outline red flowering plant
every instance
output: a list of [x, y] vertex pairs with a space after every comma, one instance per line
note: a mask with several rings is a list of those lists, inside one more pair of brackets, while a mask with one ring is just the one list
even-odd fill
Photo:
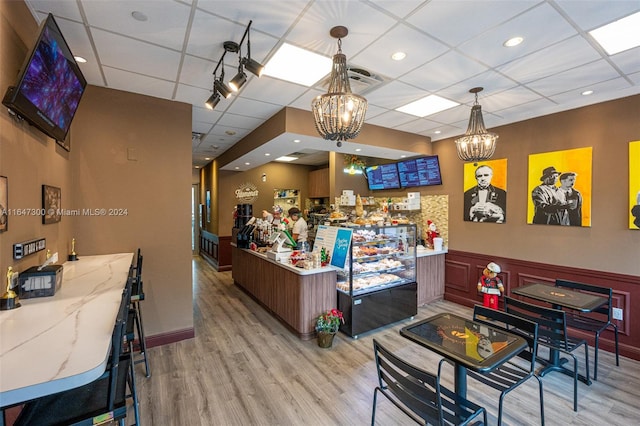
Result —
[[344, 323], [343, 313], [337, 309], [331, 309], [322, 314], [317, 318], [316, 327], [316, 332], [336, 333], [338, 330], [341, 323]]

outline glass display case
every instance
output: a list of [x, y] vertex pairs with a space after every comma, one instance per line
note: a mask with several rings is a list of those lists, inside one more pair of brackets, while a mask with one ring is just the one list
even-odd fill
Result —
[[346, 267], [337, 272], [338, 308], [344, 313], [345, 321], [340, 330], [355, 338], [361, 333], [417, 315], [416, 252], [416, 226], [411, 224], [386, 226], [370, 226], [354, 228], [349, 257]]

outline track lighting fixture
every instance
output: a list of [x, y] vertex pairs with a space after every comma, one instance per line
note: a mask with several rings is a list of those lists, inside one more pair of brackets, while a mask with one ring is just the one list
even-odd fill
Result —
[[[238, 92], [247, 81], [247, 77], [245, 69], [258, 77], [263, 73], [264, 66], [251, 58], [250, 49], [250, 28], [253, 21], [250, 21], [240, 42], [226, 41], [223, 43], [224, 51], [213, 73], [214, 77], [213, 93], [205, 103], [206, 107], [213, 110], [220, 100], [220, 96], [226, 99], [230, 97], [233, 92]], [[238, 73], [229, 81], [228, 85], [224, 83], [224, 61], [225, 55], [229, 52], [238, 54]], [[241, 54], [241, 47], [246, 37], [247, 41], [247, 56], [243, 58]], [[222, 64], [221, 78], [217, 78], [217, 72]]]
[[212, 110], [216, 107], [220, 100], [220, 94], [215, 91], [214, 92], [205, 103], [205, 105], [208, 109]]

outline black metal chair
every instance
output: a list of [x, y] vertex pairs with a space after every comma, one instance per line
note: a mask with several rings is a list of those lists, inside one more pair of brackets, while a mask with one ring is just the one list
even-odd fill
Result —
[[446, 388], [440, 385], [438, 377], [404, 361], [385, 348], [374, 339], [373, 343], [378, 377], [378, 385], [374, 391], [371, 425], [375, 424], [377, 393], [380, 392], [402, 411], [416, 422], [437, 425], [468, 425], [481, 414], [483, 415], [483, 425], [487, 425], [487, 415], [485, 409], [463, 398]]
[[[552, 351], [556, 351], [571, 356], [573, 360], [573, 369], [571, 371], [574, 382], [574, 400], [573, 409], [577, 412], [578, 384], [578, 361], [573, 352], [582, 346], [584, 347], [585, 359], [586, 383], [589, 383], [589, 371], [588, 348], [586, 340], [574, 338], [567, 333], [566, 315], [564, 311], [545, 307], [528, 303], [520, 300], [505, 296], [504, 300], [506, 312], [521, 317], [538, 324], [538, 344], [547, 347]], [[547, 361], [537, 357], [542, 363]], [[564, 367], [556, 367], [560, 369], [564, 371]]]
[[537, 352], [538, 324], [523, 318], [505, 312], [492, 309], [477, 304], [474, 308], [473, 321], [517, 334], [524, 338], [528, 344], [528, 349], [521, 352], [518, 356], [526, 361], [526, 367], [524, 362], [507, 361], [489, 373], [480, 373], [468, 370], [467, 375], [491, 387], [500, 391], [498, 421], [498, 425], [502, 425], [503, 401], [507, 393], [508, 393], [532, 377], [537, 380], [539, 388], [540, 410], [541, 425], [544, 425], [543, 383], [535, 373], [535, 364]]
[[123, 342], [130, 300], [131, 285], [127, 285], [123, 292], [122, 299], [112, 334], [111, 353], [107, 369], [103, 375], [94, 381], [83, 386], [36, 399], [26, 403], [15, 422], [15, 426], [93, 425], [102, 423], [108, 420], [117, 421], [123, 426], [127, 411], [126, 399], [127, 395], [127, 383], [130, 370], [130, 357], [125, 354]]
[[127, 331], [127, 337], [133, 341], [137, 334], [138, 346], [137, 354], [134, 354], [134, 364], [145, 363], [145, 376], [150, 377], [151, 373], [149, 363], [146, 344], [141, 306], [140, 302], [145, 299], [143, 284], [142, 273], [143, 257], [141, 253], [141, 249], [138, 249], [133, 283], [130, 312], [132, 327], [135, 326], [135, 333]]
[[612, 322], [612, 296], [613, 292], [612, 288], [607, 288], [565, 280], [556, 279], [555, 283], [556, 287], [563, 287], [603, 296], [609, 300], [606, 304], [588, 313], [583, 313], [572, 311], [568, 311], [567, 318], [567, 325], [576, 329], [594, 333], [595, 338], [594, 347], [595, 353], [593, 379], [597, 380], [598, 363], [599, 339], [601, 333], [610, 327], [614, 330], [615, 344], [616, 366], [619, 366], [619, 357], [618, 330], [617, 325]]

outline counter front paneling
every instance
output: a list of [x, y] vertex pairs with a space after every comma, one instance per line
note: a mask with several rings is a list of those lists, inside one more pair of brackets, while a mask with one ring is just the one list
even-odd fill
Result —
[[255, 300], [282, 322], [294, 333], [303, 340], [315, 338], [315, 320], [322, 312], [337, 307], [336, 274], [334, 269], [324, 268], [306, 270], [271, 260], [262, 254], [232, 246], [232, 275], [234, 282]]
[[427, 249], [417, 251], [417, 257], [416, 280], [418, 285], [417, 292], [417, 305], [421, 306], [437, 300], [443, 300], [445, 291], [445, 259], [446, 249], [438, 251]]

